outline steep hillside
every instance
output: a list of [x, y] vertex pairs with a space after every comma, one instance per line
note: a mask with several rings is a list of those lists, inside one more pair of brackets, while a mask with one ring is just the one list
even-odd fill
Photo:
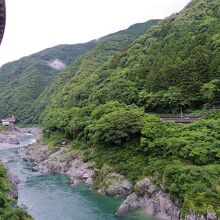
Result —
[[[79, 87], [83, 89], [83, 90], [87, 90], [87, 88], [83, 88], [81, 85], [87, 82], [102, 65], [111, 57], [115, 54], [131, 45], [134, 41], [136, 39], [152, 26], [159, 22], [159, 20], [151, 20], [144, 23], [135, 24], [126, 29], [113, 34], [111, 34], [97, 40], [97, 44], [95, 48], [84, 55], [70, 65], [61, 72], [52, 82], [48, 87], [36, 101], [33, 105], [31, 109], [29, 114], [30, 116], [27, 121], [29, 123], [37, 123], [40, 115], [43, 111], [45, 106], [50, 102], [50, 98], [54, 96], [67, 85], [71, 87], [73, 90], [76, 89], [76, 95], [80, 100], [84, 101], [84, 98], [80, 98], [81, 94], [84, 96], [83, 92], [79, 91]], [[71, 102], [76, 103], [72, 100]]]
[[64, 68], [85, 52], [91, 49], [96, 45], [96, 41], [92, 41], [84, 44], [68, 45], [61, 45], [51, 48], [45, 50], [27, 57], [25, 57], [17, 61], [13, 62], [3, 65], [0, 69], [0, 110], [1, 118], [10, 116], [11, 114], [15, 114], [19, 120], [23, 120], [24, 117], [26, 117], [27, 111], [30, 107], [33, 102], [44, 90], [55, 76]]
[[[74, 71], [63, 72], [56, 80], [56, 86], [61, 81], [59, 77], [63, 76], [64, 80], [61, 87], [53, 93], [51, 99], [45, 98], [46, 108], [41, 116], [45, 137], [55, 145], [63, 140], [72, 141], [72, 147], [84, 151], [84, 161], [94, 161], [99, 170], [106, 164], [110, 166], [116, 171], [124, 175], [131, 181], [135, 183], [144, 177], [149, 177], [157, 185], [158, 189], [163, 188], [180, 208], [183, 217], [189, 214], [196, 219], [210, 219], [208, 212], [212, 213], [213, 219], [218, 219], [220, 215], [220, 190], [219, 186], [220, 162], [220, 119], [219, 114], [215, 113], [200, 121], [187, 125], [179, 125], [162, 121], [156, 116], [148, 114], [146, 112], [178, 112], [181, 107], [185, 111], [220, 104], [220, 5], [219, 0], [193, 0], [183, 11], [164, 20], [152, 27], [129, 47], [113, 55], [109, 60], [105, 59], [100, 63], [92, 56], [86, 56], [71, 66]], [[105, 56], [105, 50], [96, 54], [101, 61]], [[97, 182], [102, 178], [97, 172]], [[190, 216], [184, 219], [192, 219]]]
[[[95, 63], [91, 60], [90, 64], [83, 62], [78, 66], [90, 71], [79, 71], [78, 75], [67, 82], [58, 95], [53, 98], [54, 105], [69, 108], [75, 106], [84, 106], [95, 103], [96, 105], [106, 103], [107, 101], [116, 100], [128, 104], [134, 103], [145, 108], [149, 112], [178, 112], [181, 106], [184, 110], [201, 107], [205, 104], [208, 105], [219, 104], [220, 70], [220, 60], [219, 43], [220, 41], [219, 2], [216, 0], [209, 1], [205, 0], [197, 0], [191, 2], [183, 11], [166, 19], [153, 27], [142, 36], [128, 49], [116, 54], [110, 61], [100, 68], [88, 69]], [[85, 72], [89, 72], [89, 76], [84, 80], [81, 79]]]

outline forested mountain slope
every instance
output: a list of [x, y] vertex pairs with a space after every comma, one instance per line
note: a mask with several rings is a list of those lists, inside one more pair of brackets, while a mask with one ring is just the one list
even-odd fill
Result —
[[26, 117], [27, 111], [30, 107], [33, 102], [44, 90], [55, 76], [64, 68], [72, 62], [78, 57], [85, 52], [91, 49], [96, 45], [96, 41], [92, 41], [84, 44], [68, 45], [61, 45], [51, 48], [42, 51], [27, 57], [22, 58], [19, 60], [3, 65], [0, 69], [0, 111], [1, 117], [7, 117], [12, 114], [16, 115], [19, 120], [21, 120]]
[[[179, 13], [169, 17], [149, 29], [129, 47], [113, 55], [109, 60], [105, 59], [101, 63], [88, 55], [72, 65], [74, 75], [67, 73], [68, 77], [58, 90], [53, 90], [51, 98], [45, 99], [44, 103], [48, 103], [41, 117], [45, 136], [48, 140], [58, 144], [63, 140], [72, 141], [72, 147], [84, 151], [84, 161], [93, 161], [100, 170], [106, 164], [125, 176], [134, 183], [146, 176], [151, 178], [160, 190], [161, 185], [170, 196], [172, 200], [180, 207], [182, 216], [195, 213], [195, 219], [210, 219], [207, 213], [213, 213], [214, 219], [218, 219], [220, 215], [220, 147], [220, 116], [218, 112], [211, 114], [202, 120], [188, 125], [179, 125], [162, 121], [147, 112], [178, 112], [181, 106], [184, 110], [196, 110], [200, 108], [219, 104], [220, 99], [220, 0], [192, 0], [188, 6]], [[101, 60], [105, 55], [105, 50], [97, 53]], [[56, 84], [58, 85], [61, 74], [57, 79]]]
[[[61, 89], [69, 83], [73, 89], [79, 90], [82, 84], [90, 80], [90, 77], [93, 76], [94, 72], [98, 69], [111, 57], [115, 54], [131, 45], [139, 36], [145, 33], [147, 29], [159, 22], [159, 20], [151, 20], [144, 23], [140, 23], [132, 25], [128, 29], [117, 32], [103, 37], [97, 40], [95, 48], [86, 53], [66, 68], [57, 76], [40, 96], [32, 106], [29, 114], [28, 115], [29, 117], [27, 121], [29, 123], [37, 123], [40, 115], [43, 111], [45, 107], [50, 101], [51, 97], [55, 96]], [[80, 100], [80, 95], [84, 96], [83, 92], [77, 91]], [[83, 88], [86, 90], [88, 88]], [[83, 96], [82, 101], [84, 100]]]
[[[53, 99], [54, 106], [65, 108], [69, 108], [75, 106], [84, 106], [92, 104], [100, 105], [112, 100], [128, 104], [134, 103], [145, 108], [146, 111], [157, 111], [162, 112], [179, 111], [181, 106], [185, 109], [202, 107], [204, 104], [211, 105], [219, 103], [220, 56], [219, 45], [220, 40], [219, 1], [215, 0], [210, 1], [204, 0], [194, 0], [181, 12], [166, 19], [153, 27], [142, 36], [128, 49], [116, 54], [108, 63], [97, 69], [97, 67], [90, 69], [95, 64], [90, 56], [91, 63], [81, 62], [79, 67], [87, 70], [78, 71], [77, 75], [67, 82], [62, 90]], [[87, 78], [83, 80], [83, 75]]]

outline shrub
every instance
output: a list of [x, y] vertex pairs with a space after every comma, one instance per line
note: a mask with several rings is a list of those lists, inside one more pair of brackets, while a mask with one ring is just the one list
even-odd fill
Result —
[[129, 142], [135, 141], [139, 140], [141, 133], [142, 128], [144, 124], [144, 114], [141, 110], [136, 107], [130, 106], [124, 108], [120, 108], [107, 114], [103, 115], [100, 119], [93, 121], [93, 123], [87, 127], [88, 134], [91, 135], [94, 144], [102, 145], [106, 147], [117, 146], [121, 146]]

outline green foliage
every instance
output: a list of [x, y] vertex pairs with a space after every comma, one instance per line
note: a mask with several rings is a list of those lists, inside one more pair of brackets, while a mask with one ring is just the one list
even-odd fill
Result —
[[141, 130], [144, 124], [144, 112], [137, 107], [133, 106], [126, 106], [121, 104], [117, 102], [110, 102], [104, 105], [101, 105], [95, 108], [92, 106], [80, 108], [78, 107], [74, 107], [68, 110], [60, 109], [58, 108], [51, 111], [45, 116], [43, 122], [44, 130], [44, 134], [49, 137], [55, 133], [62, 133], [66, 138], [81, 139], [85, 139], [90, 140], [95, 144], [107, 146], [123, 145], [127, 143], [132, 141], [136, 141], [140, 138]]
[[134, 141], [136, 141], [140, 138], [141, 130], [143, 126], [144, 122], [144, 113], [139, 109], [132, 106], [126, 106], [128, 107], [120, 108], [107, 114], [106, 114], [93, 122], [88, 126], [87, 126], [86, 130], [89, 136], [91, 136], [93, 143], [107, 147], [116, 146], [122, 146], [127, 143]]
[[26, 211], [22, 209], [15, 207], [11, 206], [10, 201], [10, 200], [7, 195], [9, 188], [7, 177], [7, 172], [5, 167], [0, 163], [0, 220], [30, 220], [32, 219], [30, 215], [28, 215]]
[[[109, 148], [95, 147], [84, 150], [84, 160], [86, 161], [95, 162], [97, 167], [101, 169], [105, 164], [106, 164], [110, 165], [113, 169], [113, 170], [126, 176], [130, 181], [134, 183], [139, 179], [143, 177], [143, 167], [145, 167], [147, 163], [147, 158], [146, 158], [142, 155], [134, 152], [132, 148], [132, 145], [128, 148], [123, 148], [113, 147]], [[136, 145], [133, 145], [134, 149]]]
[[[179, 200], [184, 214], [188, 213], [192, 210], [196, 211], [199, 214], [203, 214], [208, 211], [212, 211], [219, 213], [220, 196], [219, 183], [219, 177], [220, 167], [219, 163], [220, 159], [220, 118], [218, 112], [215, 116], [213, 112], [208, 119], [196, 122], [185, 126], [162, 122], [156, 120], [147, 122], [142, 130], [141, 147], [142, 152], [150, 158], [148, 163], [144, 170], [145, 175], [152, 175], [157, 182], [163, 182], [174, 200]], [[212, 119], [213, 115], [216, 119]]]
[[183, 108], [189, 107], [189, 103], [186, 103], [184, 96], [183, 98], [182, 90], [176, 87], [171, 87], [166, 91], [161, 91], [154, 93], [150, 92], [150, 93], [143, 91], [139, 93], [139, 105], [144, 106], [145, 110], [145, 111], [162, 112], [170, 112], [174, 113], [179, 112], [180, 108], [185, 107]]
[[130, 104], [137, 98], [138, 94], [135, 84], [131, 81], [119, 79], [119, 83], [116, 79], [112, 81], [111, 89], [105, 86], [105, 81], [108, 74], [108, 70], [102, 71], [103, 65], [105, 65], [111, 57], [115, 54], [131, 45], [134, 41], [150, 27], [158, 22], [160, 20], [151, 20], [142, 24], [136, 24], [127, 29], [104, 37], [98, 40], [95, 48], [82, 56], [75, 62], [74, 62], [58, 75], [44, 92], [33, 105], [30, 114], [29, 121], [36, 123], [39, 118], [43, 119], [45, 114], [51, 110], [58, 107], [69, 109], [73, 107], [81, 107], [95, 104], [96, 105], [103, 104], [116, 98], [118, 100]]
[[172, 124], [168, 124], [164, 122], [150, 122], [146, 123], [142, 131], [141, 145], [143, 152], [149, 155], [154, 155], [172, 158], [180, 158], [189, 161], [194, 164], [199, 165], [204, 165], [212, 163], [219, 161], [220, 151], [220, 138], [220, 119], [215, 120], [211, 119], [210, 120], [206, 120], [192, 123], [192, 124], [182, 127]]
[[79, 107], [74, 107], [68, 110], [59, 109], [55, 109], [48, 114], [44, 118], [43, 122], [44, 130], [44, 134], [48, 137], [49, 137], [55, 133], [60, 133], [64, 134], [61, 136], [68, 138], [80, 138], [84, 136], [84, 129], [88, 124], [90, 119], [91, 111], [92, 113], [91, 107], [77, 108]]
[[[123, 174], [133, 182], [145, 176], [151, 176], [158, 185], [165, 184], [173, 200], [179, 200], [182, 211], [187, 213], [193, 210], [197, 213], [204, 214], [208, 211], [213, 210], [219, 215], [219, 172], [220, 150], [220, 116], [218, 112], [209, 114], [205, 119], [188, 125], [179, 125], [162, 121], [157, 117], [143, 112], [178, 112], [180, 108], [184, 110], [196, 110], [219, 103], [220, 55], [219, 47], [220, 43], [219, 0], [193, 0], [184, 10], [160, 22], [152, 21], [133, 26], [126, 30], [101, 38], [93, 49], [84, 54], [58, 75], [41, 95], [37, 94], [34, 100], [39, 97], [30, 110], [30, 122], [41, 120], [44, 128], [45, 136], [54, 140], [55, 144], [66, 138], [74, 140], [84, 150], [85, 161], [94, 161], [99, 169], [106, 164], [111, 166], [114, 170]], [[10, 100], [10, 93], [6, 98]], [[6, 107], [11, 110], [10, 106]]]
[[220, 111], [216, 110], [216, 111], [209, 113], [205, 115], [205, 119], [211, 119], [218, 120], [220, 117]]
[[47, 90], [38, 101], [41, 117], [45, 131], [48, 136], [54, 134], [63, 136], [74, 140], [84, 153], [84, 161], [94, 161], [100, 170], [106, 163], [116, 171], [123, 174], [133, 182], [145, 176], [151, 176], [157, 185], [165, 184], [173, 200], [179, 200], [182, 212], [187, 213], [193, 210], [197, 213], [204, 214], [208, 211], [213, 210], [219, 215], [219, 180], [220, 142], [220, 120], [219, 113], [209, 113], [205, 119], [188, 125], [179, 125], [162, 121], [158, 117], [142, 112], [179, 112], [180, 108], [184, 110], [196, 110], [219, 103], [220, 56], [219, 51], [220, 39], [219, 4], [218, 0], [193, 0], [183, 11], [168, 18], [149, 28], [153, 23], [147, 26], [146, 33], [137, 38], [141, 32], [120, 32], [100, 40], [95, 48], [72, 64], [54, 80]]
[[207, 103], [208, 101], [209, 105], [213, 105], [218, 104], [220, 103], [220, 80], [215, 79], [208, 83], [205, 83], [202, 87], [201, 91], [203, 96]]
[[175, 196], [180, 199], [182, 207], [183, 214], [187, 214], [191, 210], [195, 210], [199, 214], [203, 214], [209, 211], [214, 211], [219, 212], [220, 196], [219, 184], [220, 178], [220, 165], [213, 165], [197, 167], [197, 166], [170, 165], [166, 167], [163, 176], [163, 181], [166, 185], [171, 195]]
[[8, 130], [8, 128], [2, 125], [0, 125], [0, 132]]
[[0, 220], [31, 220], [33, 219], [26, 211], [21, 209], [22, 208], [10, 207], [5, 208], [7, 209], [1, 210], [0, 208]]
[[[0, 110], [2, 118], [12, 116], [10, 115], [15, 115], [19, 121], [23, 122], [23, 120], [28, 118], [30, 113], [32, 113], [33, 109], [30, 109], [33, 103], [40, 95], [57, 75], [59, 72], [59, 70], [49, 66], [48, 62], [53, 61], [58, 59], [66, 65], [67, 65], [76, 60], [80, 56], [84, 53], [92, 49], [96, 45], [96, 41], [92, 41], [84, 44], [68, 45], [60, 45], [53, 48], [50, 48], [32, 55], [19, 59], [21, 60], [16, 61], [3, 65], [0, 69]], [[35, 111], [34, 117], [36, 117], [36, 113]]]
[[0, 208], [2, 208], [6, 207], [8, 202], [7, 193], [9, 189], [8, 186], [7, 178], [7, 174], [6, 170], [0, 162]]

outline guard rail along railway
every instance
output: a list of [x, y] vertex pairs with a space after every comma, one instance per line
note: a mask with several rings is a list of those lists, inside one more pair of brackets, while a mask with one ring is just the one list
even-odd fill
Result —
[[172, 121], [177, 123], [181, 123], [185, 124], [186, 123], [190, 123], [194, 121], [201, 120], [207, 113], [214, 112], [220, 110], [220, 106], [213, 106], [213, 107], [198, 114], [192, 114], [194, 113], [188, 114], [156, 114], [163, 120], [168, 121]]
[[3, 37], [5, 29], [6, 19], [6, 13], [5, 0], [0, 0], [0, 44], [1, 44]]

